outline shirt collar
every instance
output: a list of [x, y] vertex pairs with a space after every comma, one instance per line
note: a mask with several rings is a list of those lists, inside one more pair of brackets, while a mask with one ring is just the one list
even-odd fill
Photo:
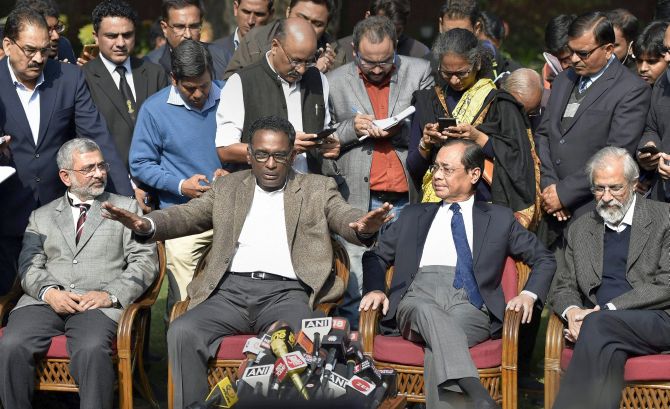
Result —
[[79, 204], [85, 204], [92, 205], [94, 199], [92, 199], [85, 201], [81, 201], [77, 196], [73, 194], [68, 190], [67, 195], [71, 202], [72, 206], [75, 206]]
[[177, 106], [184, 106], [186, 109], [202, 113], [206, 111], [215, 106], [217, 102], [220, 98], [221, 90], [214, 80], [212, 82], [209, 95], [207, 100], [203, 106], [203, 108], [199, 110], [190, 106], [184, 101], [179, 92], [174, 85], [170, 85], [170, 91], [166, 103]]
[[239, 28], [238, 26], [235, 30], [233, 38], [233, 43], [236, 51], [239, 46], [240, 42], [239, 32]]
[[295, 83], [290, 83], [284, 79], [278, 74], [273, 66], [271, 61], [269, 57], [270, 57], [271, 50], [266, 53], [266, 60], [271, 70], [275, 73], [282, 84], [285, 84], [289, 86], [289, 88], [297, 87], [300, 82], [300, 80], [293, 82]]
[[636, 202], [636, 197], [633, 193], [633, 200], [630, 206], [626, 212], [621, 222], [617, 225], [613, 225], [605, 221], [604, 224], [610, 229], [620, 233], [625, 230], [626, 226], [632, 226], [633, 220], [634, 210]]
[[441, 206], [448, 209], [451, 204], [453, 203], [457, 203], [459, 204], [461, 208], [461, 212], [462, 212], [466, 211], [470, 213], [472, 212], [472, 208], [474, 204], [474, 194], [464, 201], [460, 202], [449, 202], [443, 201]]
[[605, 66], [599, 71], [596, 73], [592, 75], [587, 77], [583, 77], [583, 79], [587, 79], [588, 80], [592, 83], [596, 81], [597, 79], [601, 77], [606, 70], [612, 63], [615, 59], [616, 61], [616, 57], [613, 53], [612, 55]]
[[[110, 74], [114, 74], [115, 71], [118, 65], [118, 64], [115, 63], [105, 58], [103, 54], [98, 54], [101, 59], [105, 67], [106, 67]], [[132, 70], [130, 62], [130, 57], [128, 57], [121, 65], [125, 67], [127, 73], [132, 73]]]
[[269, 196], [271, 197], [281, 193], [282, 194], [283, 194], [286, 188], [288, 181], [288, 177], [283, 187], [274, 191], [270, 192], [266, 191], [260, 187], [256, 181], [255, 187], [255, 191], [264, 195]]
[[[12, 82], [15, 86], [16, 87], [20, 87], [24, 89], [29, 90], [28, 89], [22, 82], [18, 80], [9, 61], [10, 57], [7, 57], [7, 62]], [[35, 91], [44, 81], [44, 72], [42, 71], [39, 76], [35, 87]]]

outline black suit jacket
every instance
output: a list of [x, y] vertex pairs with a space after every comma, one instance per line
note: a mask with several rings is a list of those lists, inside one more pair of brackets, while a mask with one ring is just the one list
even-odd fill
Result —
[[[506, 258], [510, 256], [519, 258], [533, 268], [525, 289], [537, 294], [540, 307], [544, 302], [556, 267], [554, 256], [540, 242], [535, 235], [522, 227], [516, 220], [511, 209], [483, 202], [475, 202], [473, 209], [473, 263], [475, 277], [483, 299], [491, 317], [491, 333], [496, 334], [501, 329], [504, 314], [505, 302], [501, 284], [502, 273]], [[387, 295], [391, 306], [381, 323], [384, 330], [389, 331], [396, 327], [395, 316], [398, 304], [405, 294], [417, 273], [428, 231], [442, 203], [429, 203], [412, 205], [405, 207], [397, 220], [380, 236], [380, 240], [374, 248], [363, 255], [363, 281], [364, 293], [375, 290], [385, 291], [385, 274], [388, 267], [394, 266], [393, 278]], [[445, 246], [453, 246], [453, 243], [445, 243]]]
[[[651, 100], [652, 102], [649, 110], [643, 135], [639, 143], [639, 147], [643, 146], [648, 142], [654, 142], [661, 152], [670, 152], [670, 137], [666, 137], [670, 131], [670, 81], [668, 77], [670, 72], [666, 72], [658, 78], [653, 87]], [[667, 201], [666, 197], [670, 192], [666, 192], [664, 185], [656, 171], [645, 174], [645, 176], [654, 178], [655, 182], [652, 189], [650, 197], [656, 200]]]
[[133, 195], [127, 172], [111, 138], [104, 121], [93, 103], [81, 69], [75, 65], [48, 59], [44, 71], [44, 83], [38, 88], [40, 95], [40, 126], [38, 139], [35, 145], [26, 115], [11, 79], [7, 60], [0, 61], [0, 101], [5, 108], [0, 113], [0, 128], [11, 137], [12, 164], [18, 172], [0, 185], [0, 193], [4, 216], [0, 218], [0, 236], [22, 236], [27, 225], [29, 216], [32, 210], [63, 195], [66, 187], [60, 180], [56, 160], [57, 151], [63, 143], [77, 136], [89, 137], [100, 145], [105, 160], [111, 164], [108, 176], [108, 190], [127, 196]]
[[[130, 116], [120, 91], [109, 72], [100, 58], [96, 58], [83, 66], [85, 77], [93, 99], [98, 109], [106, 121], [109, 131], [113, 137], [117, 148], [128, 170], [128, 156], [134, 128], [134, 124]], [[168, 84], [167, 77], [164, 70], [159, 66], [150, 62], [131, 57], [131, 66], [136, 97], [136, 109], [138, 113], [140, 108], [147, 98]]]
[[593, 203], [589, 180], [585, 172], [585, 166], [591, 156], [605, 146], [615, 146], [627, 149], [633, 155], [643, 131], [651, 95], [650, 87], [636, 75], [615, 60], [610, 65], [598, 80], [591, 85], [576, 114], [572, 125], [564, 129], [562, 123], [562, 117], [573, 89], [581, 77], [572, 69], [560, 73], [553, 82], [551, 94], [547, 107], [535, 136], [541, 163], [541, 189], [555, 183], [560, 201], [573, 213], [572, 220], [593, 208]]
[[[229, 61], [229, 59], [222, 46], [216, 44], [206, 43], [201, 43], [206, 46], [212, 56], [212, 60], [214, 73], [214, 79], [222, 80]], [[161, 47], [152, 51], [143, 58], [148, 61], [161, 66], [165, 71], [169, 79], [171, 71], [171, 52], [167, 43]]]
[[226, 61], [230, 61], [235, 51], [234, 40], [234, 33], [228, 36], [217, 39], [212, 43], [222, 47]]

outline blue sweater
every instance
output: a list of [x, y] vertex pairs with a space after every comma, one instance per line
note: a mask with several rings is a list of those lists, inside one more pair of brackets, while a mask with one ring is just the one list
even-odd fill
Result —
[[[187, 179], [196, 174], [205, 175], [211, 183], [215, 169], [222, 167], [215, 147], [216, 123], [216, 113], [219, 101], [218, 97], [210, 107], [202, 112], [191, 110], [182, 105], [174, 105], [167, 102], [172, 86], [168, 86], [147, 99], [140, 109], [130, 148], [129, 159], [131, 174], [145, 184], [157, 190], [161, 208], [187, 202], [189, 198], [180, 194], [179, 187], [181, 180]], [[213, 84], [211, 92], [215, 92]], [[214, 98], [210, 93], [210, 101]]]

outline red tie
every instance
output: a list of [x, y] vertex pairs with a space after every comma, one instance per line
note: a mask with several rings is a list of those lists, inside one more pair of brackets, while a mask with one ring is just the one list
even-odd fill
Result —
[[74, 206], [79, 208], [80, 210], [79, 219], [78, 217], [76, 228], [76, 243], [77, 245], [79, 241], [83, 230], [83, 226], [86, 220], [86, 214], [91, 205], [88, 204], [81, 203], [79, 204], [74, 205]]

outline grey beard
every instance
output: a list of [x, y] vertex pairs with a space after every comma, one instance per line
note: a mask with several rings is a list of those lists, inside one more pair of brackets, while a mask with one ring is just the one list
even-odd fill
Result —
[[97, 188], [85, 186], [76, 186], [72, 185], [70, 188], [70, 192], [75, 195], [79, 198], [79, 200], [85, 201], [94, 199], [99, 196], [104, 192], [106, 185], [106, 181], [101, 188]]
[[[625, 204], [615, 198], [614, 197], [610, 203], [605, 203], [602, 199], [598, 201], [596, 209], [599, 216], [603, 218], [604, 221], [612, 225], [618, 225], [623, 219], [626, 213], [630, 207], [633, 201], [634, 193], [632, 192]], [[605, 206], [614, 206], [614, 208], [608, 208]]]

